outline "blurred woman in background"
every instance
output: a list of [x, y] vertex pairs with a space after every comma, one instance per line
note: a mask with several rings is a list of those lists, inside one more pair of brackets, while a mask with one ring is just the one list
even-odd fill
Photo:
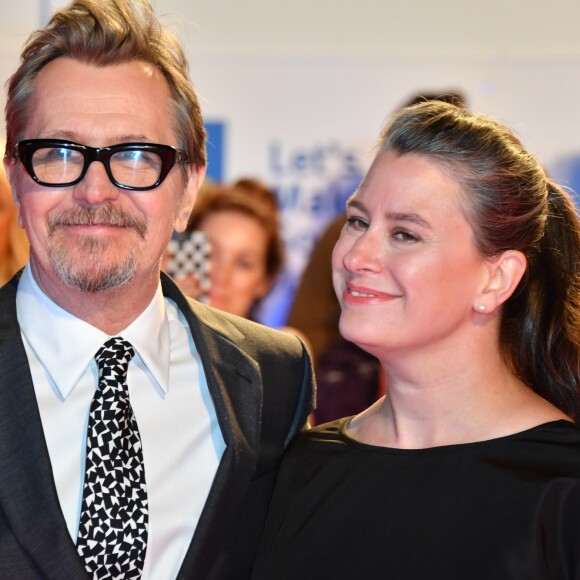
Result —
[[[230, 186], [212, 185], [201, 192], [192, 213], [188, 227], [188, 231], [198, 231], [206, 234], [210, 243], [210, 257], [208, 303], [217, 308], [247, 318], [254, 318], [254, 313], [261, 299], [266, 296], [282, 266], [284, 255], [280, 229], [277, 202], [274, 192], [258, 181], [253, 179], [241, 179]], [[195, 297], [198, 292], [195, 280], [175, 278], [186, 293]]]
[[28, 259], [29, 251], [28, 241], [25, 232], [18, 224], [18, 213], [12, 196], [11, 189], [2, 166], [0, 169], [0, 286], [4, 285], [17, 271], [25, 265]]

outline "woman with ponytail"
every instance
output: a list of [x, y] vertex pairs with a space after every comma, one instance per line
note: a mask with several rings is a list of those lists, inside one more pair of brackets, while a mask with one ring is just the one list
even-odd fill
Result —
[[347, 204], [347, 222], [333, 252], [333, 282], [342, 309], [340, 327], [342, 335], [381, 360], [387, 379], [388, 394], [361, 414], [316, 427], [303, 434], [287, 451], [278, 480], [254, 573], [255, 580], [385, 578], [465, 580], [580, 579], [580, 430], [574, 422], [580, 418], [580, 225], [571, 196], [549, 179], [539, 162], [507, 127], [492, 119], [440, 102], [426, 102], [401, 110], [383, 130], [370, 171]]

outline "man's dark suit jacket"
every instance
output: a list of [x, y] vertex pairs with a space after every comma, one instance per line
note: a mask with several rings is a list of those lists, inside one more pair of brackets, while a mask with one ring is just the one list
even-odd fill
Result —
[[[178, 575], [179, 579], [212, 580], [243, 580], [249, 576], [269, 502], [279, 460], [284, 448], [305, 423], [312, 407], [313, 383], [310, 358], [298, 339], [213, 309], [184, 297], [171, 280], [163, 275], [162, 282], [164, 294], [174, 300], [187, 319], [204, 368], [224, 439], [227, 445], [191, 544]], [[15, 300], [19, 274], [0, 290], [0, 578], [19, 580], [46, 578], [58, 580], [89, 578], [66, 527], [57, 495], [28, 363], [16, 315]]]

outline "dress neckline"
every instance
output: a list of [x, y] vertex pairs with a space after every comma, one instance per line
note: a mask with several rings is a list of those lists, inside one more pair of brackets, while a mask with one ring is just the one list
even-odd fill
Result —
[[473, 449], [479, 447], [484, 448], [511, 441], [521, 439], [527, 439], [534, 436], [537, 433], [545, 431], [549, 432], [555, 428], [558, 429], [566, 424], [580, 433], [580, 430], [574, 422], [563, 419], [558, 419], [539, 424], [524, 430], [502, 436], [479, 441], [459, 443], [455, 443], [430, 447], [414, 448], [401, 448], [369, 444], [358, 440], [351, 436], [348, 432], [348, 426], [355, 416], [345, 417], [337, 421], [339, 434], [341, 438], [346, 444], [373, 451], [392, 453], [435, 453], [443, 451], [447, 451]]

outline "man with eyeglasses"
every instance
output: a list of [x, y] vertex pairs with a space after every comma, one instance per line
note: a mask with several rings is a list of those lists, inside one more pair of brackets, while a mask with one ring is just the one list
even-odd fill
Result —
[[249, 576], [281, 453], [305, 423], [312, 406], [312, 370], [309, 356], [298, 339], [220, 312], [184, 297], [169, 277], [160, 273], [160, 261], [173, 230], [183, 231], [205, 173], [205, 135], [197, 98], [188, 77], [186, 60], [176, 38], [158, 22], [148, 1], [114, 0], [77, 0], [54, 15], [47, 27], [32, 35], [24, 49], [21, 64], [8, 83], [6, 169], [32, 250], [29, 265], [0, 290], [0, 578], [70, 578], [243, 579]]

